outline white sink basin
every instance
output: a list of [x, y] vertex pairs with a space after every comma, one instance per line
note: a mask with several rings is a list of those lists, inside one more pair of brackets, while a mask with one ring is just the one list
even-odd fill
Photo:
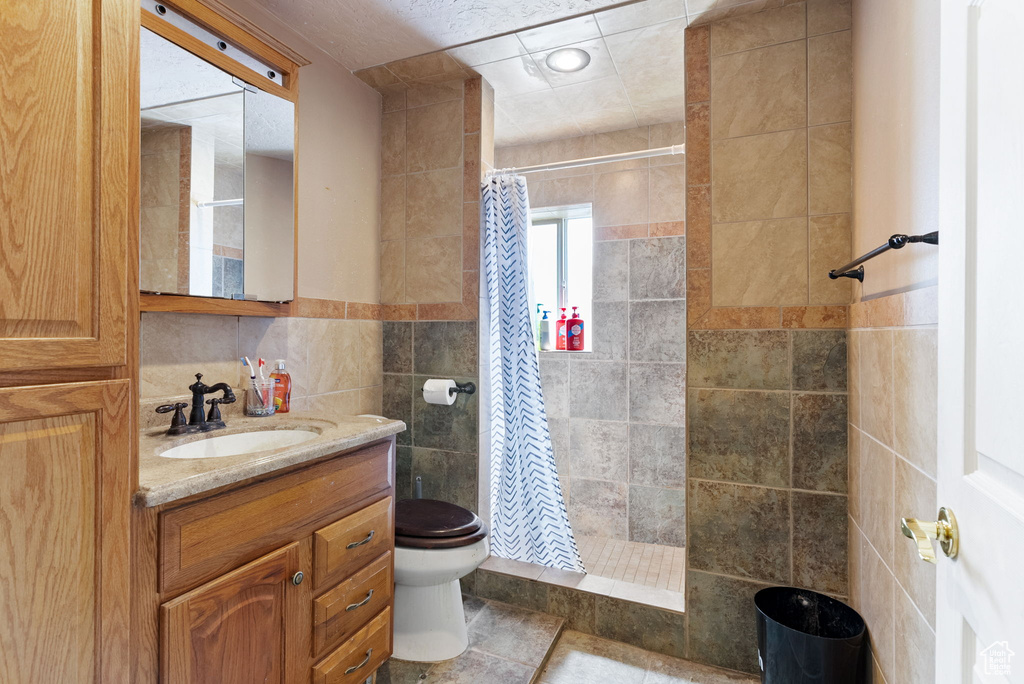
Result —
[[316, 438], [319, 433], [311, 430], [297, 429], [265, 430], [217, 436], [191, 442], [166, 450], [159, 455], [165, 458], [186, 459], [202, 459], [241, 455], [294, 446]]

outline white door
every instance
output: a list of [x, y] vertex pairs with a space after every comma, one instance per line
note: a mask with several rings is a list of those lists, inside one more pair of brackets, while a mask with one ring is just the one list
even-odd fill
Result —
[[938, 403], [938, 501], [955, 512], [959, 529], [959, 554], [954, 560], [939, 556], [936, 645], [938, 682], [1024, 682], [1024, 48], [1024, 2], [1020, 0], [941, 0], [940, 91], [940, 221]]

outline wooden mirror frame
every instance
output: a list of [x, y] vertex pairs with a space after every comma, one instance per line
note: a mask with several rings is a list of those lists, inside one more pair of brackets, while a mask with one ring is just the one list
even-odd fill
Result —
[[270, 65], [282, 75], [283, 85], [274, 82], [145, 9], [140, 10], [141, 27], [148, 29], [202, 59], [262, 90], [292, 102], [295, 107], [295, 126], [293, 188], [293, 237], [294, 241], [292, 302], [268, 302], [228, 299], [177, 294], [140, 294], [140, 310], [144, 312], [166, 312], [258, 316], [289, 316], [298, 293], [298, 117], [298, 69], [310, 62], [234, 11], [216, 0], [170, 0], [163, 3], [255, 58]]

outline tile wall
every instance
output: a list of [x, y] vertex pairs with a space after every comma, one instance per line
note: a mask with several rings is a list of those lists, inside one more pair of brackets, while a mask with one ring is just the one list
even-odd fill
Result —
[[424, 381], [430, 377], [479, 382], [477, 325], [479, 288], [480, 212], [480, 179], [493, 163], [493, 91], [485, 81], [460, 73], [432, 72], [436, 65], [428, 61], [403, 60], [402, 67], [410, 82], [379, 84], [383, 105], [381, 245], [381, 290], [385, 321], [383, 327], [383, 410], [386, 415], [404, 420], [409, 428], [398, 436], [398, 494], [401, 499], [413, 496], [415, 477], [421, 477], [423, 497], [448, 501], [478, 511], [478, 419], [481, 394], [460, 396], [453, 406], [427, 405], [421, 391]]
[[140, 213], [141, 258], [140, 263], [140, 283], [147, 291], [176, 292], [188, 292], [189, 254], [189, 206], [191, 149], [191, 127], [147, 127], [141, 134]]
[[934, 683], [936, 566], [919, 560], [915, 545], [901, 534], [898, 523], [901, 516], [931, 518], [939, 508], [936, 497], [937, 341], [937, 288], [930, 287], [855, 304], [851, 309], [850, 352], [849, 471], [850, 475], [849, 542], [851, 604], [867, 621], [875, 671], [875, 683]]
[[753, 596], [762, 587], [780, 584], [809, 588], [843, 598], [849, 596], [845, 537], [847, 521], [847, 372], [846, 325], [850, 283], [828, 281], [826, 272], [849, 259], [852, 197], [850, 150], [851, 124], [850, 5], [842, 0], [794, 3], [689, 29], [686, 36], [687, 124], [688, 481], [686, 609], [689, 659], [749, 672], [758, 671]]
[[[142, 411], [140, 422], [143, 427], [169, 424], [169, 416], [154, 414], [153, 408], [172, 399], [191, 400], [187, 387], [195, 381], [194, 374], [201, 371], [207, 384], [224, 381], [239, 389], [245, 386], [239, 357], [246, 355], [255, 360], [261, 356], [269, 362], [284, 358], [293, 383], [293, 410], [311, 410], [343, 414], [382, 413], [382, 322], [370, 320], [344, 320], [313, 318], [274, 318], [162, 313], [143, 313], [140, 340], [141, 367], [140, 376]], [[232, 411], [240, 408], [243, 395], [236, 391], [239, 401]]]
[[[541, 352], [542, 384], [560, 479], [566, 496], [572, 526], [575, 534], [685, 547], [685, 253], [684, 220], [685, 168], [682, 157], [662, 157], [527, 175], [531, 209], [591, 203], [594, 223], [594, 303], [587, 329], [594, 347], [591, 353]], [[678, 122], [496, 149], [495, 157], [498, 168], [530, 165], [682, 144], [683, 124]]]
[[481, 395], [460, 395], [453, 406], [430, 405], [424, 401], [421, 390], [426, 378], [451, 378], [459, 382], [478, 382], [477, 326], [476, 321], [383, 322], [383, 411], [389, 417], [403, 420], [410, 428], [398, 435], [397, 469], [397, 492], [400, 499], [413, 497], [415, 477], [422, 478], [422, 497], [448, 501], [478, 512], [478, 410]]
[[[899, 521], [902, 516], [934, 519], [939, 503], [936, 496], [937, 424], [937, 281], [939, 247], [920, 245], [866, 263], [864, 284], [854, 284], [854, 301], [850, 311], [850, 452], [849, 558], [851, 603], [866, 620], [872, 649], [875, 684], [924, 684], [943, 679], [935, 670], [936, 566], [918, 560], [913, 542], [900, 534]], [[939, 61], [940, 10], [931, 2], [890, 3], [883, 0], [859, 0], [853, 7], [854, 113], [855, 184], [853, 242], [857, 255], [874, 248], [896, 231], [919, 235], [936, 229], [938, 220], [935, 198], [941, 193], [938, 173], [940, 72]]]
[[381, 303], [403, 305], [446, 304], [414, 312], [413, 319], [475, 319], [479, 286], [479, 176], [493, 162], [493, 92], [485, 82], [478, 78], [393, 86], [381, 89], [383, 100], [382, 131], [381, 228]]

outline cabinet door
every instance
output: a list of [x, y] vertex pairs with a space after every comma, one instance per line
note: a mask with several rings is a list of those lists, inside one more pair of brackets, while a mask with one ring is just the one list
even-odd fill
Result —
[[126, 360], [127, 275], [129, 231], [137, 230], [130, 193], [137, 193], [138, 178], [129, 178], [130, 154], [137, 154], [138, 109], [129, 107], [137, 90], [138, 4], [132, 0], [3, 0], [0, 15], [0, 70], [4, 74], [0, 104], [0, 367], [8, 370], [123, 365]]
[[[161, 606], [161, 681], [171, 684], [196, 683], [220, 684], [287, 683], [309, 680], [310, 595], [309, 564], [303, 561], [302, 545], [297, 542], [266, 555]], [[301, 569], [305, 577], [298, 586], [293, 579]]]
[[128, 677], [131, 464], [128, 427], [129, 383], [124, 380], [0, 390], [0, 681], [25, 684], [125, 682]]

